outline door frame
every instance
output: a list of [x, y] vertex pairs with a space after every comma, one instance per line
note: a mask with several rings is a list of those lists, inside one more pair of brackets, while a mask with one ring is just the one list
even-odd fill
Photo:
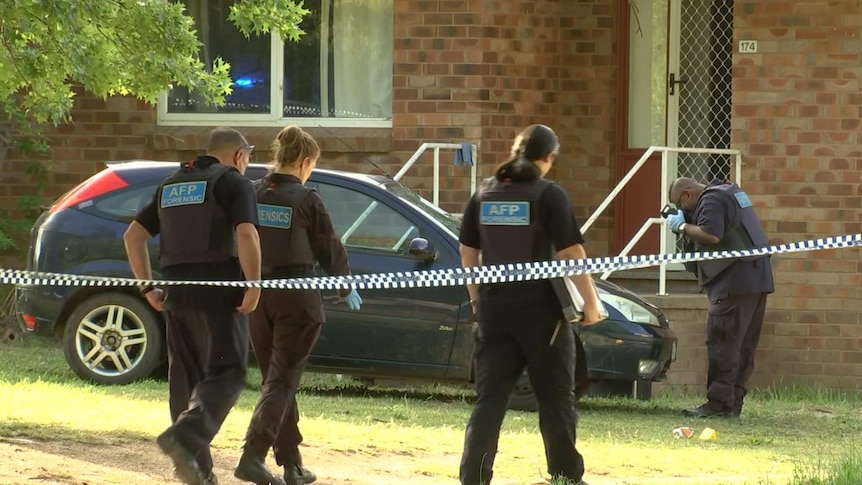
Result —
[[[618, 75], [616, 87], [616, 100], [615, 142], [616, 161], [614, 169], [615, 180], [618, 181], [626, 175], [630, 166], [641, 157], [648, 147], [628, 148], [629, 87], [630, 77], [629, 54], [631, 11], [628, 0], [622, 0], [617, 3], [617, 16], [619, 20], [617, 32], [617, 57]], [[679, 0], [669, 0], [668, 24], [667, 61], [666, 72], [678, 72], [679, 56], [679, 22], [674, 20], [679, 18], [681, 5]], [[629, 242], [626, 238], [627, 229], [624, 209], [626, 197], [621, 191], [619, 201], [614, 206], [613, 250], [616, 254]], [[671, 121], [676, 130], [678, 113], [671, 114], [671, 108], [678, 109], [678, 102], [672, 104], [666, 93], [665, 134], [667, 146], [671, 146], [669, 142], [672, 138], [675, 144], [677, 137], [675, 133], [671, 138]], [[675, 174], [676, 166], [676, 153], [669, 153], [668, 169]], [[659, 233], [651, 228], [640, 241], [647, 241], [651, 238], [659, 239]], [[652, 156], [647, 163], [652, 164], [660, 163], [661, 153]], [[629, 196], [638, 196], [634, 185], [628, 184]], [[672, 59], [670, 50], [675, 47], [677, 51]], [[631, 232], [641, 227], [639, 222], [637, 227], [633, 228]], [[676, 35], [676, 42], [672, 43], [673, 35]]]

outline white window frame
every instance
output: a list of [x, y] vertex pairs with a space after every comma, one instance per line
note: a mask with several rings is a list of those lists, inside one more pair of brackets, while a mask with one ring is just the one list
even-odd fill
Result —
[[[269, 114], [261, 113], [250, 114], [234, 113], [168, 113], [168, 90], [162, 93], [158, 101], [157, 124], [161, 126], [201, 126], [228, 125], [254, 127], [281, 127], [291, 124], [303, 127], [328, 127], [389, 128], [393, 126], [392, 119], [380, 118], [293, 117], [283, 117], [284, 41], [276, 30], [271, 33], [271, 75], [272, 79], [270, 97], [271, 110]], [[321, 76], [328, 76], [326, 56], [321, 56]], [[328, 105], [327, 93], [325, 89], [321, 94], [321, 102], [324, 107]], [[329, 7], [329, 2], [322, 2], [322, 8], [326, 11]], [[323, 28], [328, 32], [328, 25], [324, 24]]]

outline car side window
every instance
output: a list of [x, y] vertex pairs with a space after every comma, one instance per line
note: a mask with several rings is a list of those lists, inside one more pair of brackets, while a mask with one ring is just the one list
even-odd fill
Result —
[[139, 187], [135, 187], [128, 190], [122, 190], [99, 199], [91, 206], [83, 209], [83, 211], [102, 217], [125, 222], [131, 222], [136, 214], [144, 204], [150, 201], [153, 195], [159, 186], [159, 181]]
[[419, 236], [418, 228], [407, 218], [389, 206], [363, 193], [343, 187], [322, 183], [308, 182], [307, 186], [317, 189], [327, 207], [335, 230], [345, 246], [396, 252], [404, 251], [412, 239]]

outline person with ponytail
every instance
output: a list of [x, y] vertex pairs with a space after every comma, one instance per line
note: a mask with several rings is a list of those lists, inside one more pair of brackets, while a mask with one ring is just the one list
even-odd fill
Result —
[[[298, 427], [299, 415], [295, 395], [310, 353], [317, 341], [325, 319], [320, 290], [295, 290], [263, 289], [257, 310], [250, 315], [250, 331], [252, 344], [263, 379], [261, 394], [248, 427], [242, 455], [233, 474], [239, 479], [258, 484], [276, 484], [299, 485], [315, 482], [316, 476], [303, 465], [298, 447], [303, 439]], [[256, 183], [263, 279], [297, 278], [313, 276], [316, 262], [330, 275], [350, 275], [350, 269], [345, 249], [334, 229], [326, 207], [318, 193], [305, 185], [313, 170], [320, 154], [320, 148], [312, 136], [297, 126], [286, 126], [278, 135], [271, 146], [272, 170]], [[340, 296], [352, 310], [360, 310], [362, 300], [356, 289], [342, 289]], [[276, 463], [284, 468], [284, 477], [273, 476], [264, 463], [270, 447], [274, 453]]]
[[[477, 323], [474, 351], [474, 375], [477, 399], [467, 426], [459, 478], [463, 485], [490, 485], [500, 430], [516, 382], [526, 367], [538, 403], [539, 421], [546, 454], [548, 473], [555, 478], [564, 478], [583, 485], [584, 461], [576, 446], [575, 376], [576, 338], [573, 331], [556, 331], [564, 319], [561, 305], [549, 279], [467, 286]], [[465, 208], [460, 235], [462, 266], [467, 267], [564, 259], [585, 259], [584, 241], [567, 195], [561, 187], [544, 178], [559, 155], [559, 141], [553, 129], [537, 123], [526, 128], [515, 138], [510, 159], [497, 166], [494, 176], [484, 180]], [[570, 277], [584, 299], [582, 325], [591, 325], [601, 320], [598, 296], [589, 274]]]

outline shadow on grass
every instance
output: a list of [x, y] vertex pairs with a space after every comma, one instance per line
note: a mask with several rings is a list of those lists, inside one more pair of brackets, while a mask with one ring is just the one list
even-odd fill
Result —
[[[317, 396], [405, 399], [427, 402], [474, 404], [477, 396], [469, 384], [444, 384], [395, 381], [389, 384], [380, 383], [370, 384], [360, 379], [348, 379], [341, 381], [324, 378], [323, 382], [319, 380], [303, 384], [299, 390], [304, 393]], [[651, 401], [603, 394], [588, 395], [580, 400], [577, 406], [581, 411], [613, 412], [646, 415], [679, 415], [681, 409], [677, 403], [660, 400]], [[260, 391], [260, 384], [250, 384], [248, 388], [255, 391]]]
[[301, 392], [318, 396], [378, 398], [399, 399], [408, 399], [426, 402], [431, 401], [443, 403], [458, 403], [473, 404], [476, 398], [475, 393], [467, 387], [460, 391], [454, 386], [439, 388], [433, 384], [429, 384], [404, 387], [380, 385], [368, 386], [352, 383], [348, 383], [341, 386], [302, 386]]

